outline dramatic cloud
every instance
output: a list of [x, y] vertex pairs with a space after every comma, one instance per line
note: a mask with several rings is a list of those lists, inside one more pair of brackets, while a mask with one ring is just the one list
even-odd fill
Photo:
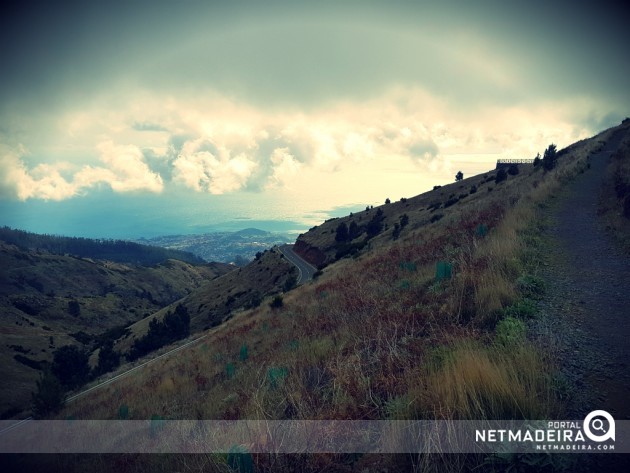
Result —
[[[96, 151], [100, 153], [100, 160], [107, 167], [86, 165], [74, 172], [72, 164], [61, 162], [51, 164], [41, 163], [29, 170], [22, 159], [26, 154], [24, 148], [13, 150], [9, 148], [0, 149], [0, 166], [2, 181], [0, 186], [2, 195], [23, 200], [32, 198], [47, 200], [61, 200], [73, 197], [99, 184], [109, 185], [115, 192], [147, 191], [152, 192], [161, 192], [163, 188], [162, 177], [151, 171], [145, 162], [141, 150], [133, 145], [115, 145], [110, 141], [98, 144]], [[63, 174], [71, 176], [67, 178]]]
[[65, 179], [60, 173], [64, 166], [60, 165], [39, 164], [29, 171], [21, 159], [25, 152], [23, 148], [13, 150], [3, 146], [0, 150], [0, 193], [4, 196], [24, 200], [35, 197], [47, 200], [61, 200], [73, 196], [76, 192], [74, 186]]
[[[321, 173], [338, 174], [351, 183], [360, 168], [385, 176], [394, 168], [403, 173], [435, 172], [449, 176], [454, 162], [468, 159], [478, 167], [466, 167], [467, 173], [489, 170], [497, 157], [532, 157], [553, 141], [562, 147], [593, 132], [585, 125], [594, 121], [593, 104], [583, 101], [577, 103], [532, 104], [529, 110], [491, 107], [479, 108], [473, 114], [461, 111], [447, 101], [437, 100], [421, 89], [395, 88], [369, 101], [334, 104], [304, 112], [272, 112], [212, 92], [205, 99], [171, 99], [165, 116], [162, 97], [145, 93], [111, 109], [101, 102], [93, 110], [71, 111], [60, 122], [68, 124], [54, 135], [49, 146], [41, 146], [38, 155], [29, 155], [23, 147], [6, 148], [2, 159], [3, 193], [24, 200], [30, 198], [61, 200], [81, 194], [98, 185], [106, 185], [118, 193], [137, 191], [159, 193], [167, 185], [183, 186], [191, 190], [217, 195], [245, 190], [262, 192], [273, 189], [296, 188], [298, 174], [312, 180]], [[39, 157], [46, 149], [58, 149], [56, 154], [67, 153], [66, 159]], [[345, 186], [349, 193], [361, 186], [349, 183]], [[73, 142], [73, 147], [59, 147], [58, 142]]]

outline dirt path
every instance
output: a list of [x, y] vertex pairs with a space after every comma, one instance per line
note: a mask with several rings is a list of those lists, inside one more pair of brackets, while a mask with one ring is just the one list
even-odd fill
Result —
[[601, 151], [591, 157], [591, 168], [576, 178], [547, 213], [548, 221], [546, 236], [550, 246], [543, 275], [548, 285], [548, 291], [540, 307], [547, 315], [544, 319], [547, 342], [556, 355], [561, 371], [567, 381], [566, 392], [570, 418], [580, 419], [593, 409], [605, 409], [617, 419], [630, 419], [630, 374], [627, 366], [630, 361], [630, 257], [622, 252], [606, 232], [597, 214], [599, 192], [603, 183], [605, 169], [610, 157], [623, 137], [619, 132], [611, 138]]

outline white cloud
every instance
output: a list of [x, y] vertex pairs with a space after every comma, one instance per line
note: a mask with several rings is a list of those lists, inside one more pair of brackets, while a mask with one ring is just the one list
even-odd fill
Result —
[[269, 179], [268, 188], [291, 186], [292, 179], [298, 174], [303, 166], [303, 164], [296, 160], [295, 157], [290, 154], [288, 148], [276, 148], [273, 152], [270, 158], [271, 162], [274, 166], [273, 171]]
[[[111, 141], [98, 144], [97, 149], [101, 154], [100, 159], [107, 167], [86, 165], [72, 173], [74, 167], [67, 162], [41, 163], [29, 170], [22, 159], [27, 153], [22, 146], [16, 150], [5, 147], [1, 150], [0, 165], [2, 176], [0, 187], [2, 194], [22, 200], [33, 198], [48, 200], [63, 200], [77, 195], [101, 183], [107, 184], [116, 192], [144, 191], [162, 192], [163, 182], [161, 176], [151, 171], [144, 161], [140, 149], [131, 145], [115, 145]], [[62, 173], [72, 176], [70, 178], [63, 177]]]
[[252, 159], [242, 153], [232, 157], [227, 153], [219, 158], [209, 151], [200, 150], [205, 140], [195, 140], [185, 144], [179, 155], [173, 162], [173, 176], [175, 180], [181, 182], [188, 187], [197, 191], [204, 191], [214, 194], [221, 194], [238, 190], [245, 186], [257, 165]]
[[64, 165], [44, 163], [37, 165], [30, 172], [21, 159], [25, 154], [25, 148], [12, 149], [2, 146], [0, 160], [0, 169], [1, 173], [0, 192], [4, 195], [22, 200], [37, 198], [48, 200], [61, 200], [71, 197], [76, 194], [76, 188], [59, 174]]
[[[367, 101], [331, 103], [307, 110], [266, 110], [213, 92], [194, 97], [163, 98], [144, 93], [123, 100], [95, 102], [94, 108], [71, 113], [58, 119], [67, 126], [48, 142], [24, 143], [36, 146], [36, 155], [45, 155], [48, 148], [63, 158], [38, 162], [21, 147], [7, 148], [2, 155], [2, 193], [21, 199], [36, 198], [60, 200], [81, 194], [98, 185], [107, 185], [117, 192], [145, 191], [160, 192], [171, 180], [195, 191], [222, 194], [245, 190], [274, 191], [336, 175], [350, 194], [360, 188], [371, 192], [388, 181], [379, 176], [430, 173], [451, 179], [451, 160], [464, 161], [468, 158], [480, 164], [469, 172], [481, 172], [490, 168], [493, 156], [532, 157], [552, 142], [565, 146], [596, 131], [585, 128], [583, 118], [596, 104], [584, 100], [577, 101], [531, 103], [527, 108], [489, 106], [471, 110], [432, 96], [424, 90], [398, 87]], [[392, 180], [392, 191], [412, 195], [422, 190], [410, 184], [408, 190], [396, 188]], [[361, 175], [380, 177], [373, 182], [358, 182], [359, 170]], [[326, 178], [320, 183], [321, 193], [332, 193], [324, 188], [334, 180]]]
[[144, 161], [144, 157], [141, 150], [137, 146], [131, 145], [117, 145], [110, 141], [99, 143], [97, 147], [101, 154], [101, 161], [107, 165], [106, 171], [109, 171], [109, 175], [99, 170], [97, 174], [103, 178], [104, 182], [108, 183], [114, 191], [120, 192], [139, 191], [161, 192], [163, 188], [163, 181], [160, 175], [152, 171]]

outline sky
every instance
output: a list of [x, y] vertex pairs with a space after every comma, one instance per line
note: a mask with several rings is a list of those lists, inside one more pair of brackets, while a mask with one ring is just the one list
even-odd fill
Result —
[[339, 1], [175, 2], [155, 0], [149, 2], [127, 1], [14, 2], [0, 6], [0, 224], [37, 232], [96, 237], [132, 238], [252, 227], [299, 232], [327, 218], [391, 200], [412, 196], [453, 180], [459, 169], [467, 176], [493, 169], [496, 158], [532, 158], [553, 142], [561, 148], [616, 124], [630, 114], [629, 65], [625, 48], [630, 42], [622, 7], [607, 2], [405, 1]]

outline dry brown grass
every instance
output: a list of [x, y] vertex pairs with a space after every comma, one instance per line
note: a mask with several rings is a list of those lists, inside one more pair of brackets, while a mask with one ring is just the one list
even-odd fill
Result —
[[440, 369], [428, 373], [422, 401], [422, 408], [430, 418], [445, 419], [543, 419], [548, 418], [557, 411], [549, 377], [540, 376], [548, 371], [548, 361], [532, 347], [527, 345], [513, 347], [509, 350], [494, 349], [465, 342], [454, 348]]

